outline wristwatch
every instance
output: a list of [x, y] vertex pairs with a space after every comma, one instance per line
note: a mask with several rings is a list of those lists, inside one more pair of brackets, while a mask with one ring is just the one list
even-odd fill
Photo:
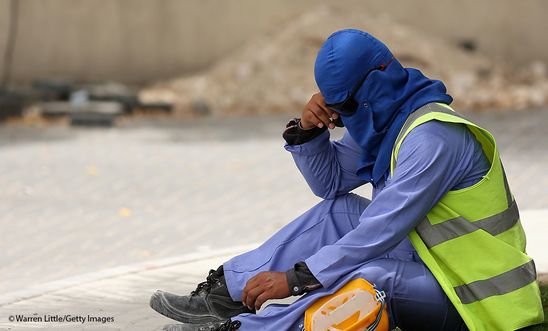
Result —
[[[309, 129], [303, 129], [300, 123], [302, 119], [298, 118], [293, 118], [286, 124], [286, 128], [282, 135], [288, 145], [299, 145], [307, 142], [313, 139], [323, 133], [328, 128], [325, 126], [321, 128], [315, 127]], [[340, 117], [332, 121], [338, 127], [345, 127], [341, 120]]]

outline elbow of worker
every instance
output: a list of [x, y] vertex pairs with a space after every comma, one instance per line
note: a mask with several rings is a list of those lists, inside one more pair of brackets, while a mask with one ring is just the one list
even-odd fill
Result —
[[316, 196], [325, 200], [331, 200], [335, 199], [337, 195], [337, 191], [336, 189], [332, 187], [318, 186], [314, 186], [310, 185], [310, 187], [312, 191]]

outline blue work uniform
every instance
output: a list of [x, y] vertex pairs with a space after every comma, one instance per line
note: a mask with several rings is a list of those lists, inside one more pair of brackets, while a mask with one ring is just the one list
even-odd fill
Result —
[[349, 192], [367, 182], [355, 174], [360, 156], [360, 148], [346, 132], [340, 141], [330, 141], [328, 131], [301, 145], [284, 146], [292, 155], [298, 168], [315, 194], [324, 200], [285, 226], [257, 249], [233, 258], [224, 264], [224, 274], [231, 297], [237, 301], [241, 300], [242, 292], [248, 280], [261, 271], [286, 271], [302, 260], [323, 287], [308, 293], [290, 305], [270, 305], [259, 314], [242, 314], [231, 319], [242, 322], [240, 330], [301, 330], [305, 310], [320, 297], [334, 293], [352, 278], [363, 278], [374, 284], [386, 293], [391, 324], [407, 330], [457, 330], [464, 328], [464, 324], [432, 274], [421, 260], [407, 238], [407, 234], [422, 220], [439, 199], [449, 191], [468, 187], [479, 181], [487, 172], [490, 166], [479, 143], [464, 125], [429, 121], [412, 130], [401, 145], [394, 175], [374, 186], [372, 201]]

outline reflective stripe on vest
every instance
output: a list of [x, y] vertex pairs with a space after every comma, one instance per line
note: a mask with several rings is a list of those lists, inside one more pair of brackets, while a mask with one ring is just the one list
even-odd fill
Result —
[[502, 295], [513, 291], [527, 285], [536, 280], [536, 271], [533, 259], [523, 265], [491, 278], [477, 281], [462, 285], [454, 288], [459, 298], [463, 304], [467, 304], [488, 298], [495, 295]]
[[512, 228], [519, 221], [519, 211], [514, 200], [510, 207], [500, 213], [494, 215], [483, 219], [472, 222], [462, 217], [458, 217], [436, 224], [431, 224], [427, 217], [416, 228], [417, 232], [426, 245], [429, 249], [445, 242], [473, 232], [479, 230], [483, 230], [495, 236]]

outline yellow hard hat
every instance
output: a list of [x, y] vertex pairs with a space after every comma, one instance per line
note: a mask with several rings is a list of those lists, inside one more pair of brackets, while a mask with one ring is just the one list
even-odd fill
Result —
[[385, 300], [385, 294], [366, 280], [359, 278], [349, 282], [335, 293], [317, 300], [313, 305], [306, 310], [305, 315], [305, 331], [370, 331], [374, 330], [379, 331], [389, 331], [388, 315]]

